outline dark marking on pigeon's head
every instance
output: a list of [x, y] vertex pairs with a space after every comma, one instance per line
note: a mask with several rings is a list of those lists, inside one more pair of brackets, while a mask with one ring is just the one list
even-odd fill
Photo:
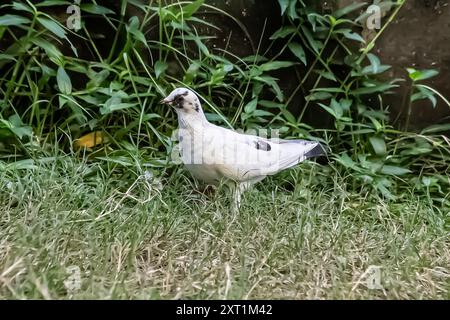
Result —
[[174, 97], [174, 101], [173, 105], [177, 108], [178, 108], [182, 109], [184, 104], [184, 99], [183, 95], [179, 94]]

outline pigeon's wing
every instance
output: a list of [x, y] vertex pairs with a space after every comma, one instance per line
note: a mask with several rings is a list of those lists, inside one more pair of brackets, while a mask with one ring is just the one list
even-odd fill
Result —
[[274, 174], [284, 169], [291, 167], [308, 158], [318, 156], [325, 154], [323, 147], [317, 142], [311, 142], [303, 140], [295, 140], [267, 139], [251, 135], [241, 134], [234, 131], [219, 127], [215, 127], [208, 133], [216, 138], [215, 143], [210, 146], [215, 155], [211, 158], [217, 162], [216, 167], [224, 176], [237, 181], [242, 181], [259, 179], [265, 176]]

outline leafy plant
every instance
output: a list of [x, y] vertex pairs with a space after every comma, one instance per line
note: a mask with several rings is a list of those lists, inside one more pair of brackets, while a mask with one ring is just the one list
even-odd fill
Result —
[[[357, 3], [333, 12], [322, 13], [314, 6], [299, 0], [278, 0], [284, 20], [282, 27], [271, 35], [261, 33], [273, 41], [266, 51], [258, 44], [253, 55], [240, 58], [229, 51], [210, 46], [215, 34], [201, 32], [205, 29], [218, 30], [213, 23], [198, 18], [199, 13], [212, 11], [233, 21], [247, 34], [244, 24], [228, 13], [201, 0], [164, 4], [160, 1], [147, 4], [136, 0], [122, 0], [115, 5], [104, 7], [93, 1], [79, 6], [83, 17], [80, 30], [70, 30], [55, 12], [71, 4], [64, 0], [36, 2], [16, 0], [0, 7], [8, 13], [0, 15], [0, 42], [8, 45], [0, 50], [0, 65], [2, 72], [0, 79], [0, 144], [3, 157], [13, 160], [42, 157], [54, 146], [72, 152], [85, 152], [86, 147], [90, 157], [113, 167], [136, 167], [140, 175], [148, 168], [170, 168], [171, 134], [177, 124], [172, 112], [157, 103], [174, 86], [188, 86], [205, 98], [206, 115], [209, 120], [225, 126], [245, 129], [276, 128], [286, 137], [316, 139], [330, 145], [336, 170], [351, 173], [354, 189], [374, 189], [390, 199], [395, 199], [395, 189], [431, 181], [420, 179], [433, 174], [427, 167], [430, 160], [444, 168], [448, 153], [448, 140], [436, 134], [449, 127], [444, 124], [416, 134], [397, 130], [391, 125], [383, 97], [396, 87], [399, 79], [384, 81], [379, 76], [391, 67], [383, 64], [373, 51], [376, 41], [398, 14], [405, 2], [382, 1], [378, 4], [395, 7], [380, 31], [368, 42], [361, 32], [366, 13], [358, 14], [367, 4]], [[437, 95], [450, 105], [442, 95], [420, 81], [436, 74], [430, 70], [419, 71], [410, 69], [412, 84], [409, 111], [415, 101], [426, 98], [435, 104]], [[304, 122], [305, 115], [313, 109], [328, 115], [332, 122], [332, 128], [316, 128]], [[281, 89], [276, 72], [290, 68], [299, 76], [297, 86], [291, 92]], [[112, 41], [106, 49], [101, 47], [98, 38], [107, 32]], [[292, 105], [299, 93], [305, 93], [303, 105]], [[446, 190], [449, 182], [438, 178], [439, 192]], [[90, 21], [103, 25], [98, 34], [90, 28]], [[282, 50], [270, 56], [270, 48], [279, 44]], [[126, 14], [130, 8], [140, 13], [130, 17]]]
[[[390, 69], [390, 65], [384, 65], [373, 51], [377, 39], [389, 26], [403, 6], [406, 1], [379, 1], [377, 5], [395, 7], [383, 26], [369, 42], [357, 30], [363, 31], [363, 23], [367, 17], [366, 12], [358, 13], [362, 8], [368, 6], [364, 3], [355, 3], [331, 13], [320, 14], [314, 7], [301, 1], [289, 0], [279, 0], [281, 11], [287, 21], [271, 38], [284, 40], [287, 44], [284, 48], [290, 51], [301, 64], [307, 67], [305, 72], [298, 80], [298, 86], [287, 100], [288, 104], [298, 92], [309, 92], [297, 120], [301, 122], [308, 108], [317, 107], [321, 108], [333, 119], [334, 130], [326, 129], [322, 130], [332, 142], [333, 157], [338, 165], [350, 172], [357, 188], [373, 188], [389, 199], [394, 199], [398, 185], [402, 185], [418, 173], [424, 173], [426, 165], [423, 161], [418, 171], [416, 158], [418, 152], [425, 157], [435, 154], [439, 154], [444, 165], [443, 153], [448, 154], [448, 146], [444, 143], [429, 145], [429, 148], [417, 148], [417, 144], [424, 144], [423, 137], [394, 129], [389, 120], [389, 114], [383, 103], [383, 96], [390, 93], [401, 79], [381, 80], [380, 74]], [[435, 90], [416, 82], [436, 75], [436, 71], [430, 70], [419, 71], [410, 69], [410, 76], [413, 82], [409, 108], [410, 113], [412, 102], [428, 97], [435, 105]], [[415, 138], [415, 143], [400, 146], [398, 142]], [[313, 83], [313, 87], [308, 87], [308, 83]], [[415, 171], [411, 166], [415, 162]], [[412, 151], [409, 155], [405, 149]], [[422, 150], [415, 152], [411, 150]], [[424, 138], [430, 140], [434, 138]]]

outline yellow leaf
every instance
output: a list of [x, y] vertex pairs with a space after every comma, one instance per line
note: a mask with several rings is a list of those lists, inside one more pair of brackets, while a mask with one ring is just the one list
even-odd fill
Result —
[[87, 134], [79, 138], [74, 140], [74, 147], [77, 148], [91, 148], [104, 142], [106, 142], [106, 137], [104, 137], [104, 134], [100, 131], [96, 131]]

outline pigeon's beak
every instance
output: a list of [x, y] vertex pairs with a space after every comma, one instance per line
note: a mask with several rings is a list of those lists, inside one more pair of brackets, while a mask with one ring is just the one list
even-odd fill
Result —
[[159, 102], [162, 104], [168, 105], [171, 105], [173, 101], [170, 100], [166, 98], [163, 99]]

